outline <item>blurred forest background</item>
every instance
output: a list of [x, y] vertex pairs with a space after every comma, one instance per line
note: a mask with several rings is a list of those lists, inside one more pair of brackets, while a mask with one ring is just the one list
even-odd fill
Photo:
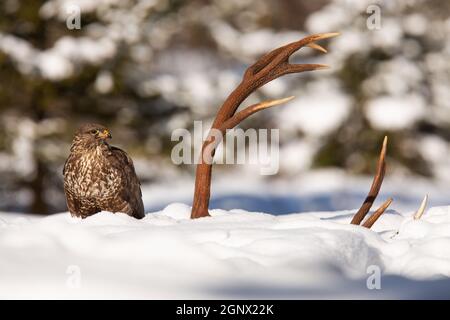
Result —
[[[450, 180], [450, 2], [446, 0], [400, 0], [396, 1], [338, 0], [300, 1], [296, 0], [38, 0], [1, 0], [0, 9], [0, 210], [51, 213], [66, 210], [62, 188], [62, 169], [74, 131], [81, 122], [94, 121], [107, 125], [113, 134], [113, 143], [131, 153], [143, 184], [177, 179], [182, 174], [193, 176], [195, 166], [174, 166], [170, 159], [172, 131], [177, 128], [192, 129], [194, 120], [211, 121], [221, 103], [238, 83], [247, 65], [269, 50], [312, 33], [339, 31], [340, 36], [323, 43], [330, 53], [323, 55], [306, 47], [296, 55], [297, 61], [327, 63], [332, 69], [281, 78], [259, 90], [244, 104], [292, 95], [298, 97], [287, 105], [259, 113], [243, 123], [243, 127], [280, 128], [281, 150], [279, 176], [299, 176], [310, 169], [336, 167], [353, 174], [371, 174], [383, 135], [390, 134], [390, 170], [396, 174], [418, 175], [433, 179]], [[66, 25], [68, 4], [81, 8], [81, 28], [71, 30]], [[380, 29], [367, 28], [368, 7], [375, 4], [381, 9]], [[219, 170], [233, 170], [235, 166], [228, 166]]]

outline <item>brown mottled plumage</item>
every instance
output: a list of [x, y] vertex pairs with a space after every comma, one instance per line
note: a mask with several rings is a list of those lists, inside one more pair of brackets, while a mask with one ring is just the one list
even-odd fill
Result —
[[139, 219], [144, 217], [144, 211], [139, 181], [136, 175], [132, 160], [123, 150], [109, 145], [106, 140], [112, 137], [109, 132], [104, 126], [97, 124], [85, 124], [78, 129], [73, 140], [70, 154], [64, 166], [63, 172], [64, 178], [64, 188], [68, 207], [71, 215], [84, 218], [101, 211], [122, 212]]

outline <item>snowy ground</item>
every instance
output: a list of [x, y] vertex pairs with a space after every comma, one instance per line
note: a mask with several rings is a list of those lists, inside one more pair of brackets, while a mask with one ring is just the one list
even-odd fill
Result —
[[[450, 298], [450, 206], [433, 207], [427, 210], [421, 220], [412, 221], [412, 215], [424, 194], [429, 192], [431, 205], [441, 205], [449, 199], [444, 187], [424, 181], [386, 180], [376, 205], [392, 195], [395, 199], [389, 211], [370, 230], [348, 224], [355, 210], [340, 210], [359, 207], [370, 185], [370, 178], [351, 178], [340, 173], [319, 172], [312, 175], [306, 175], [299, 181], [272, 181], [268, 183], [246, 177], [218, 179], [214, 185], [212, 207], [230, 208], [237, 207], [255, 211], [265, 211], [273, 214], [233, 210], [211, 210], [212, 217], [189, 221], [190, 206], [174, 202], [160, 211], [156, 209], [171, 201], [189, 202], [191, 181], [178, 180], [164, 185], [143, 187], [148, 215], [142, 220], [136, 220], [123, 214], [100, 213], [85, 220], [71, 218], [68, 213], [39, 217], [24, 214], [0, 213], [0, 298], [156, 298], [193, 299], [248, 298]], [[381, 270], [380, 289], [368, 289], [366, 280], [377, 271]], [[369, 282], [376, 285], [373, 276]]]
[[[144, 219], [139, 221], [122, 214], [101, 213], [84, 220], [71, 218], [67, 212], [45, 218], [5, 213], [0, 215], [0, 298], [182, 298], [201, 299], [226, 298], [450, 298], [450, 207], [436, 207], [429, 209], [419, 221], [411, 220], [412, 212], [388, 211], [370, 230], [347, 224], [355, 211], [315, 212], [275, 215], [237, 210], [212, 210], [212, 217], [192, 221], [188, 219], [190, 208], [183, 204], [171, 204], [161, 211], [147, 214]], [[381, 270], [381, 290], [367, 288], [367, 278], [374, 273], [373, 268]]]

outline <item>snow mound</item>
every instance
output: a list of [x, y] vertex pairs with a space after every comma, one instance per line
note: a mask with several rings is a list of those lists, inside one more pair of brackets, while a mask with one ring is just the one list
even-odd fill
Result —
[[[268, 214], [247, 212], [243, 210], [211, 210], [211, 217], [189, 220], [191, 207], [175, 202], [159, 212], [147, 214], [143, 220], [137, 220], [126, 215], [102, 212], [83, 220], [71, 217], [67, 212], [42, 218], [32, 216], [0, 213], [0, 298], [173, 298], [177, 299], [250, 298], [450, 298], [450, 207], [435, 207], [428, 210], [420, 220], [412, 220], [412, 213], [402, 214], [390, 210], [375, 224], [373, 230], [348, 224], [355, 211], [315, 212], [275, 216]], [[378, 289], [370, 285], [374, 275], [373, 269], [381, 272]]]

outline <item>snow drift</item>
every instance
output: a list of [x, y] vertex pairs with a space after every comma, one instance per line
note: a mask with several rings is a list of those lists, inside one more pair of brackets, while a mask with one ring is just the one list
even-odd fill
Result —
[[[160, 212], [150, 213], [142, 220], [136, 220], [126, 215], [103, 212], [83, 220], [70, 217], [68, 212], [42, 218], [15, 214], [0, 214], [0, 298], [145, 298], [200, 299], [247, 298], [450, 298], [450, 207], [435, 207], [427, 211], [421, 220], [412, 220], [412, 213], [401, 214], [390, 210], [374, 225], [372, 230], [348, 224], [355, 211], [299, 213], [277, 216], [240, 210], [211, 210], [212, 217], [189, 220], [190, 207], [182, 204], [171, 204]], [[368, 290], [367, 283], [373, 266], [381, 270], [380, 289]]]

